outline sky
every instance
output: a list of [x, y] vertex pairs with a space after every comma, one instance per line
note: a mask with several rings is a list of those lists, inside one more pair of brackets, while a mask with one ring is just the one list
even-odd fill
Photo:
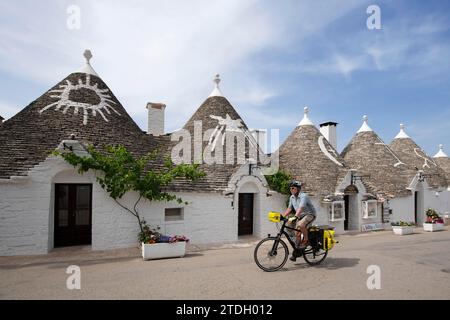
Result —
[[[220, 89], [250, 128], [279, 129], [281, 144], [302, 119], [304, 106], [310, 107], [310, 117], [316, 125], [328, 121], [338, 122], [338, 151], [342, 150], [362, 124], [362, 116], [367, 114], [371, 128], [388, 144], [398, 132], [400, 123], [404, 123], [408, 134], [431, 156], [438, 152], [438, 144], [444, 144], [444, 150], [450, 155], [450, 2], [437, 0], [423, 1], [402, 0], [392, 1], [339, 0], [319, 1], [196, 0], [184, 1], [116, 1], [112, 0], [80, 1], [18, 1], [0, 0], [0, 114], [7, 120], [61, 80], [84, 64], [83, 51], [89, 48], [93, 55], [92, 66], [143, 130], [147, 130], [146, 102], [161, 102], [166, 104], [166, 131], [171, 132], [182, 127], [213, 89], [213, 76], [218, 73], [221, 77]], [[374, 21], [373, 11], [367, 9], [371, 4], [379, 7], [380, 29], [369, 29], [366, 21]]]

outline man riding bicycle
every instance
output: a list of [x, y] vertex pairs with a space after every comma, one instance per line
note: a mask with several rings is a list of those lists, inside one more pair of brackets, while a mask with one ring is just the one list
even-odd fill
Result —
[[[289, 203], [289, 206], [286, 210], [283, 215], [285, 218], [290, 215], [294, 212], [294, 216], [289, 219], [289, 227], [301, 230], [295, 232], [296, 240], [297, 245], [298, 249], [304, 249], [307, 245], [309, 240], [307, 227], [311, 222], [315, 220], [316, 216], [316, 211], [309, 197], [306, 193], [300, 193], [302, 185], [299, 181], [293, 181], [289, 184], [291, 195]], [[296, 257], [295, 252], [294, 252], [291, 258], [292, 261], [295, 261]], [[301, 241], [301, 237], [303, 234], [303, 241]]]

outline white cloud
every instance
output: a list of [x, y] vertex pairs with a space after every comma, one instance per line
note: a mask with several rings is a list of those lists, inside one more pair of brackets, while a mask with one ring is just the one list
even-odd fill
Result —
[[[47, 5], [48, 15], [32, 3], [28, 3], [30, 10], [19, 10], [12, 4], [2, 4], [2, 11], [15, 15], [16, 24], [7, 26], [1, 24], [0, 35], [4, 40], [0, 45], [0, 67], [3, 71], [50, 85], [82, 65], [82, 53], [85, 48], [90, 48], [94, 56], [91, 62], [96, 70], [115, 93], [130, 113], [141, 125], [145, 123], [145, 104], [149, 101], [159, 101], [167, 104], [168, 129], [181, 126], [207, 96], [212, 88], [212, 76], [218, 72], [226, 76], [233, 70], [238, 70], [241, 65], [252, 68], [251, 56], [267, 46], [277, 44], [278, 29], [271, 22], [270, 13], [260, 12], [257, 1], [180, 1], [176, 2], [144, 1], [133, 3], [117, 1], [82, 1], [74, 3], [81, 7], [82, 28], [78, 32], [66, 29], [67, 12], [65, 6], [53, 2]], [[261, 85], [256, 84], [256, 89], [241, 96], [243, 100], [258, 104], [263, 102], [272, 95], [259, 89]], [[246, 77], [245, 71], [241, 76]]]
[[[264, 78], [259, 76], [261, 66], [253, 60], [254, 56], [270, 48], [286, 48], [290, 42], [317, 32], [353, 8], [359, 1], [352, 1], [343, 6], [340, 1], [329, 1], [326, 5], [311, 3], [286, 2], [281, 4], [268, 4], [253, 0], [248, 1], [226, 0], [208, 1], [197, 0], [193, 1], [138, 1], [134, 2], [112, 1], [72, 1], [66, 4], [54, 1], [43, 4], [31, 1], [19, 3], [3, 2], [0, 6], [3, 15], [10, 17], [11, 21], [0, 22], [0, 37], [5, 40], [0, 43], [0, 70], [50, 86], [83, 64], [82, 53], [85, 48], [90, 48], [94, 56], [91, 62], [94, 68], [111, 88], [136, 121], [145, 129], [146, 117], [145, 105], [147, 101], [167, 103], [167, 127], [169, 131], [181, 126], [209, 94], [212, 89], [212, 76], [217, 73], [222, 74], [224, 92], [230, 100], [247, 105], [262, 105], [278, 94], [278, 89], [265, 83]], [[66, 28], [67, 5], [78, 5], [81, 10], [81, 30], [70, 30]], [[341, 61], [342, 72], [352, 72], [353, 66]]]

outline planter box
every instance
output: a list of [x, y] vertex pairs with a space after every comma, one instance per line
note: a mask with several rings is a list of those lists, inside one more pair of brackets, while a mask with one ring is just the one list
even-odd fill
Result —
[[186, 252], [186, 242], [179, 241], [181, 242], [169, 243], [142, 244], [142, 256], [144, 260], [160, 259], [165, 258], [179, 257], [183, 257]]
[[428, 231], [431, 232], [444, 230], [444, 224], [442, 223], [438, 223], [434, 224], [430, 223], [424, 223], [423, 225], [424, 231]]
[[414, 227], [412, 226], [394, 226], [392, 227], [394, 234], [399, 235], [404, 235], [413, 234], [414, 230]]

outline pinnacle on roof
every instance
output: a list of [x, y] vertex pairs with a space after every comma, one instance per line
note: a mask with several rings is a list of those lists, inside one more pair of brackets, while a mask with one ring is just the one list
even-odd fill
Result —
[[368, 117], [369, 116], [365, 115], [363, 117], [363, 124], [359, 130], [358, 129], [357, 133], [366, 132], [372, 132], [373, 130], [369, 127], [368, 122]]
[[219, 84], [221, 80], [219, 74], [216, 74], [215, 79], [214, 77], [213, 81], [215, 84], [215, 86], [213, 90], [209, 96], [209, 97], [220, 96], [218, 97], [223, 97], [223, 95], [219, 88]]
[[410, 138], [406, 133], [404, 130], [405, 129], [405, 125], [403, 124], [404, 123], [400, 124], [400, 131], [394, 139], [403, 139]]
[[304, 109], [304, 116], [300, 123], [299, 122], [298, 126], [303, 126], [312, 125], [313, 127], [314, 123], [309, 119], [308, 113], [309, 115], [309, 108], [305, 106]]
[[437, 154], [433, 157], [436, 158], [448, 158], [447, 154], [443, 151], [443, 144], [440, 144], [439, 146], [439, 150]]
[[75, 72], [78, 73], [82, 73], [94, 75], [98, 77], [98, 75], [92, 67], [90, 63], [90, 60], [93, 56], [90, 50], [88, 49], [87, 48], [84, 52], [83, 56], [84, 56], [86, 60], [86, 64]]

